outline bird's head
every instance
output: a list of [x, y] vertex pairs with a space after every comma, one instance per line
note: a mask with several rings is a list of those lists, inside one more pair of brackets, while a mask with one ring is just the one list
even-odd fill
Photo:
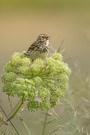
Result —
[[38, 41], [44, 42], [50, 39], [48, 38], [51, 37], [46, 34], [40, 34], [37, 38]]

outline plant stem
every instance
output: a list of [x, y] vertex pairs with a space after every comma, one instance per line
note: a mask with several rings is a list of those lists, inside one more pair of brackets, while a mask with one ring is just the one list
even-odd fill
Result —
[[23, 104], [23, 98], [21, 98], [12, 111], [9, 115], [6, 120], [6, 122], [10, 121], [16, 114], [19, 110]]
[[21, 117], [20, 120], [22, 123], [27, 133], [27, 135], [31, 135], [30, 131], [25, 122]]
[[[4, 124], [6, 125], [6, 121], [3, 120], [0, 124], [0, 132], [1, 134], [1, 128], [2, 130], [1, 126], [2, 127], [1, 125], [5, 125]], [[18, 135], [20, 135], [12, 122], [10, 121], [11, 124], [17, 134]], [[1, 106], [0, 107], [5, 116], [7, 117], [7, 115]]]
[[48, 112], [47, 110], [45, 117], [45, 119], [43, 127], [42, 135], [46, 134], [45, 133], [46, 124], [47, 120]]

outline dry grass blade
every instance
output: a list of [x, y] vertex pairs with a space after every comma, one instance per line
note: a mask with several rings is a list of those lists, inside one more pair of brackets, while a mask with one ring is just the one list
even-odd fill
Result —
[[62, 40], [60, 45], [58, 49], [57, 48], [57, 53], [60, 53], [64, 51], [65, 49], [63, 46], [63, 44], [64, 40]]

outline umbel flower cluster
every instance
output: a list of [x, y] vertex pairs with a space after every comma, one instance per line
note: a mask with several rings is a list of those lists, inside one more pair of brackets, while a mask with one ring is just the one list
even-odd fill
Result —
[[2, 78], [2, 82], [4, 83], [3, 90], [6, 94], [10, 96], [14, 96], [16, 95], [19, 97], [24, 99], [24, 101], [27, 101], [27, 107], [30, 111], [34, 111], [40, 109], [42, 110], [47, 109], [54, 106], [58, 103], [58, 100], [64, 96], [68, 87], [68, 81], [71, 70], [69, 69], [67, 64], [63, 62], [62, 57], [62, 55], [58, 53], [55, 53], [50, 57], [45, 60], [38, 58], [37, 59], [33, 61], [22, 53], [17, 52], [15, 53], [14, 53], [9, 61], [5, 67], [5, 73]]

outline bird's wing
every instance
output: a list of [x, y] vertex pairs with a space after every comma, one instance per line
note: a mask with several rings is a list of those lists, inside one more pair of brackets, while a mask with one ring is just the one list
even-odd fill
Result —
[[27, 52], [29, 52], [35, 49], [36, 45], [37, 45], [36, 41], [32, 43], [28, 49]]

